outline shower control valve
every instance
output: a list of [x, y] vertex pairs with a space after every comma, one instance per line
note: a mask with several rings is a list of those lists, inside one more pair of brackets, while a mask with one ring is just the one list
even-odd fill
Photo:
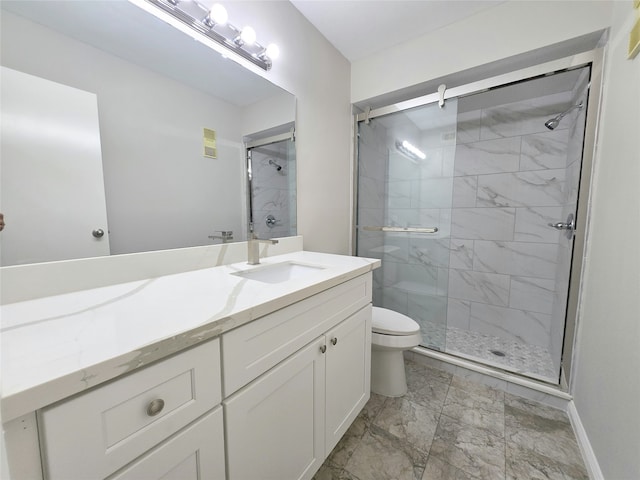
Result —
[[281, 223], [281, 222], [277, 220], [274, 216], [270, 214], [270, 215], [267, 216], [265, 222], [267, 226], [267, 227], [272, 228]]

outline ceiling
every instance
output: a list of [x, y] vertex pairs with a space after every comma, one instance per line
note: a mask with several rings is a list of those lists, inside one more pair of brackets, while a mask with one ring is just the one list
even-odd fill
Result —
[[505, 1], [471, 0], [289, 0], [351, 63], [382, 50], [408, 41], [476, 14], [481, 11], [495, 6]]

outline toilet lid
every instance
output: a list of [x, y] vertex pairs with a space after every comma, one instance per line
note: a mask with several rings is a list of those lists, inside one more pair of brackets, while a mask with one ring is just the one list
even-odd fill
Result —
[[410, 318], [404, 315], [389, 309], [377, 307], [373, 307], [372, 320], [372, 331], [376, 333], [395, 335], [410, 335], [420, 332], [420, 327], [416, 322]]

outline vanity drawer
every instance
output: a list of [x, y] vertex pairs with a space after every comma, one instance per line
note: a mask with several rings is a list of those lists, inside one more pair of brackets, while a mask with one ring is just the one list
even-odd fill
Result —
[[341, 321], [371, 302], [371, 292], [372, 274], [368, 273], [258, 319], [224, 334], [222, 338], [222, 353], [224, 373], [224, 398], [228, 396], [274, 366]]
[[44, 467], [47, 479], [94, 478], [103, 478], [120, 468], [182, 428], [221, 402], [220, 351], [220, 339], [216, 339], [191, 349], [71, 399], [39, 411]]

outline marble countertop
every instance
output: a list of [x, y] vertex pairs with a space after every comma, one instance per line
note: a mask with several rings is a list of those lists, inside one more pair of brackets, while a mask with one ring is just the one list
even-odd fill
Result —
[[254, 268], [245, 262], [187, 272], [3, 305], [0, 311], [1, 327], [2, 383], [1, 402], [3, 422], [16, 418], [189, 347], [377, 268], [381, 262], [374, 259], [302, 251], [261, 259], [261, 265], [290, 261], [324, 267], [301, 278], [273, 284], [251, 280], [231, 273]]

